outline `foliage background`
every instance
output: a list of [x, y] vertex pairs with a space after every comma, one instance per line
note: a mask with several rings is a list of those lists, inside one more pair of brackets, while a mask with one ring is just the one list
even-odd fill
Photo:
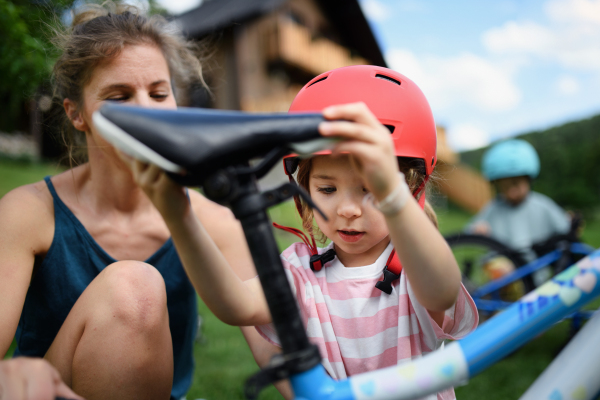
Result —
[[[102, 3], [102, 0], [0, 0], [0, 105], [0, 131], [9, 132], [22, 129], [24, 115], [27, 108], [22, 106], [43, 90], [48, 91], [51, 70], [58, 53], [52, 41], [56, 29], [63, 30], [65, 21], [70, 21], [69, 14], [72, 8], [85, 3]], [[142, 0], [144, 5], [148, 6], [151, 13], [159, 13], [163, 14], [167, 12], [157, 5], [155, 0]], [[115, 0], [116, 4], [121, 0]]]
[[48, 81], [53, 63], [56, 56], [54, 49], [50, 42], [52, 28], [60, 24], [59, 16], [73, 4], [74, 0], [57, 0], [45, 2], [40, 2], [24, 0], [0, 0], [0, 35], [2, 39], [0, 47], [0, 103], [4, 105], [0, 110], [0, 130], [9, 132], [19, 128], [19, 121], [23, 116], [22, 104], [28, 100], [42, 84]]

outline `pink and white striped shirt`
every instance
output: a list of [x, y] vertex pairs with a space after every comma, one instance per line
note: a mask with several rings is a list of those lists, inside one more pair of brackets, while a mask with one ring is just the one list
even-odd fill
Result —
[[[463, 287], [454, 306], [447, 311], [441, 327], [430, 317], [428, 311], [418, 302], [404, 273], [393, 284], [393, 291], [389, 296], [375, 287], [375, 283], [382, 278], [382, 271], [393, 248], [391, 243], [374, 264], [361, 267], [347, 268], [336, 258], [318, 272], [314, 272], [309, 268], [310, 251], [304, 243], [295, 243], [283, 252], [281, 256], [288, 279], [297, 298], [302, 317], [310, 340], [320, 348], [323, 366], [334, 379], [342, 379], [353, 375], [394, 365], [406, 360], [417, 358], [441, 347], [444, 340], [461, 338], [476, 328], [478, 321], [478, 314], [474, 303], [467, 291]], [[271, 343], [280, 346], [279, 341], [272, 325], [257, 326], [260, 334]], [[449, 389], [425, 399], [444, 400], [455, 398], [453, 389]], [[332, 248], [333, 243], [318, 252], [322, 253]]]

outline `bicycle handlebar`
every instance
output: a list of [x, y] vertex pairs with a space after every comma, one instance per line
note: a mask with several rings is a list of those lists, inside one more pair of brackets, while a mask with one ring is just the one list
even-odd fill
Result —
[[530, 247], [540, 256], [553, 250], [557, 248], [560, 242], [576, 243], [580, 242], [579, 237], [579, 231], [583, 223], [583, 220], [580, 214], [574, 214], [571, 220], [569, 232], [560, 234], [556, 234], [543, 241], [535, 243]]

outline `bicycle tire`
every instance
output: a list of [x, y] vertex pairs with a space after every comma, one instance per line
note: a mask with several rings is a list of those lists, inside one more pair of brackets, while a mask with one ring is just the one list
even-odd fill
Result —
[[[486, 256], [492, 254], [498, 257], [504, 257], [512, 263], [515, 268], [519, 268], [527, 263], [520, 254], [496, 240], [486, 236], [473, 234], [459, 233], [444, 237], [453, 252], [461, 270], [464, 287], [471, 293], [479, 287], [491, 280], [490, 278], [485, 279], [483, 271], [483, 264]], [[519, 280], [523, 283], [525, 294], [535, 289], [533, 278], [529, 275]], [[469, 248], [477, 250], [464, 254], [459, 252]], [[478, 258], [465, 258], [469, 256]]]

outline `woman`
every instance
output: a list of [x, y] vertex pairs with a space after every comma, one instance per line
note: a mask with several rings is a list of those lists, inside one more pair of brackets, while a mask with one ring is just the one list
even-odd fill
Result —
[[[90, 117], [105, 101], [157, 108], [176, 108], [174, 89], [202, 81], [200, 64], [190, 46], [159, 17], [145, 17], [135, 8], [110, 4], [103, 6], [88, 6], [74, 17], [72, 31], [63, 37], [63, 51], [54, 68], [55, 95], [62, 103], [69, 122], [86, 143], [88, 161], [59, 175], [14, 190], [0, 200], [0, 355], [5, 355], [14, 337], [18, 340], [15, 355], [45, 358], [76, 393], [88, 399], [163, 399], [184, 397], [191, 383], [193, 368], [192, 345], [197, 325], [196, 297], [174, 249], [169, 232], [157, 210], [134, 182], [131, 174], [112, 148], [97, 134]], [[196, 192], [188, 191], [193, 210], [208, 228], [218, 246], [242, 277], [253, 276], [254, 269], [239, 225], [230, 211], [209, 201]]]

